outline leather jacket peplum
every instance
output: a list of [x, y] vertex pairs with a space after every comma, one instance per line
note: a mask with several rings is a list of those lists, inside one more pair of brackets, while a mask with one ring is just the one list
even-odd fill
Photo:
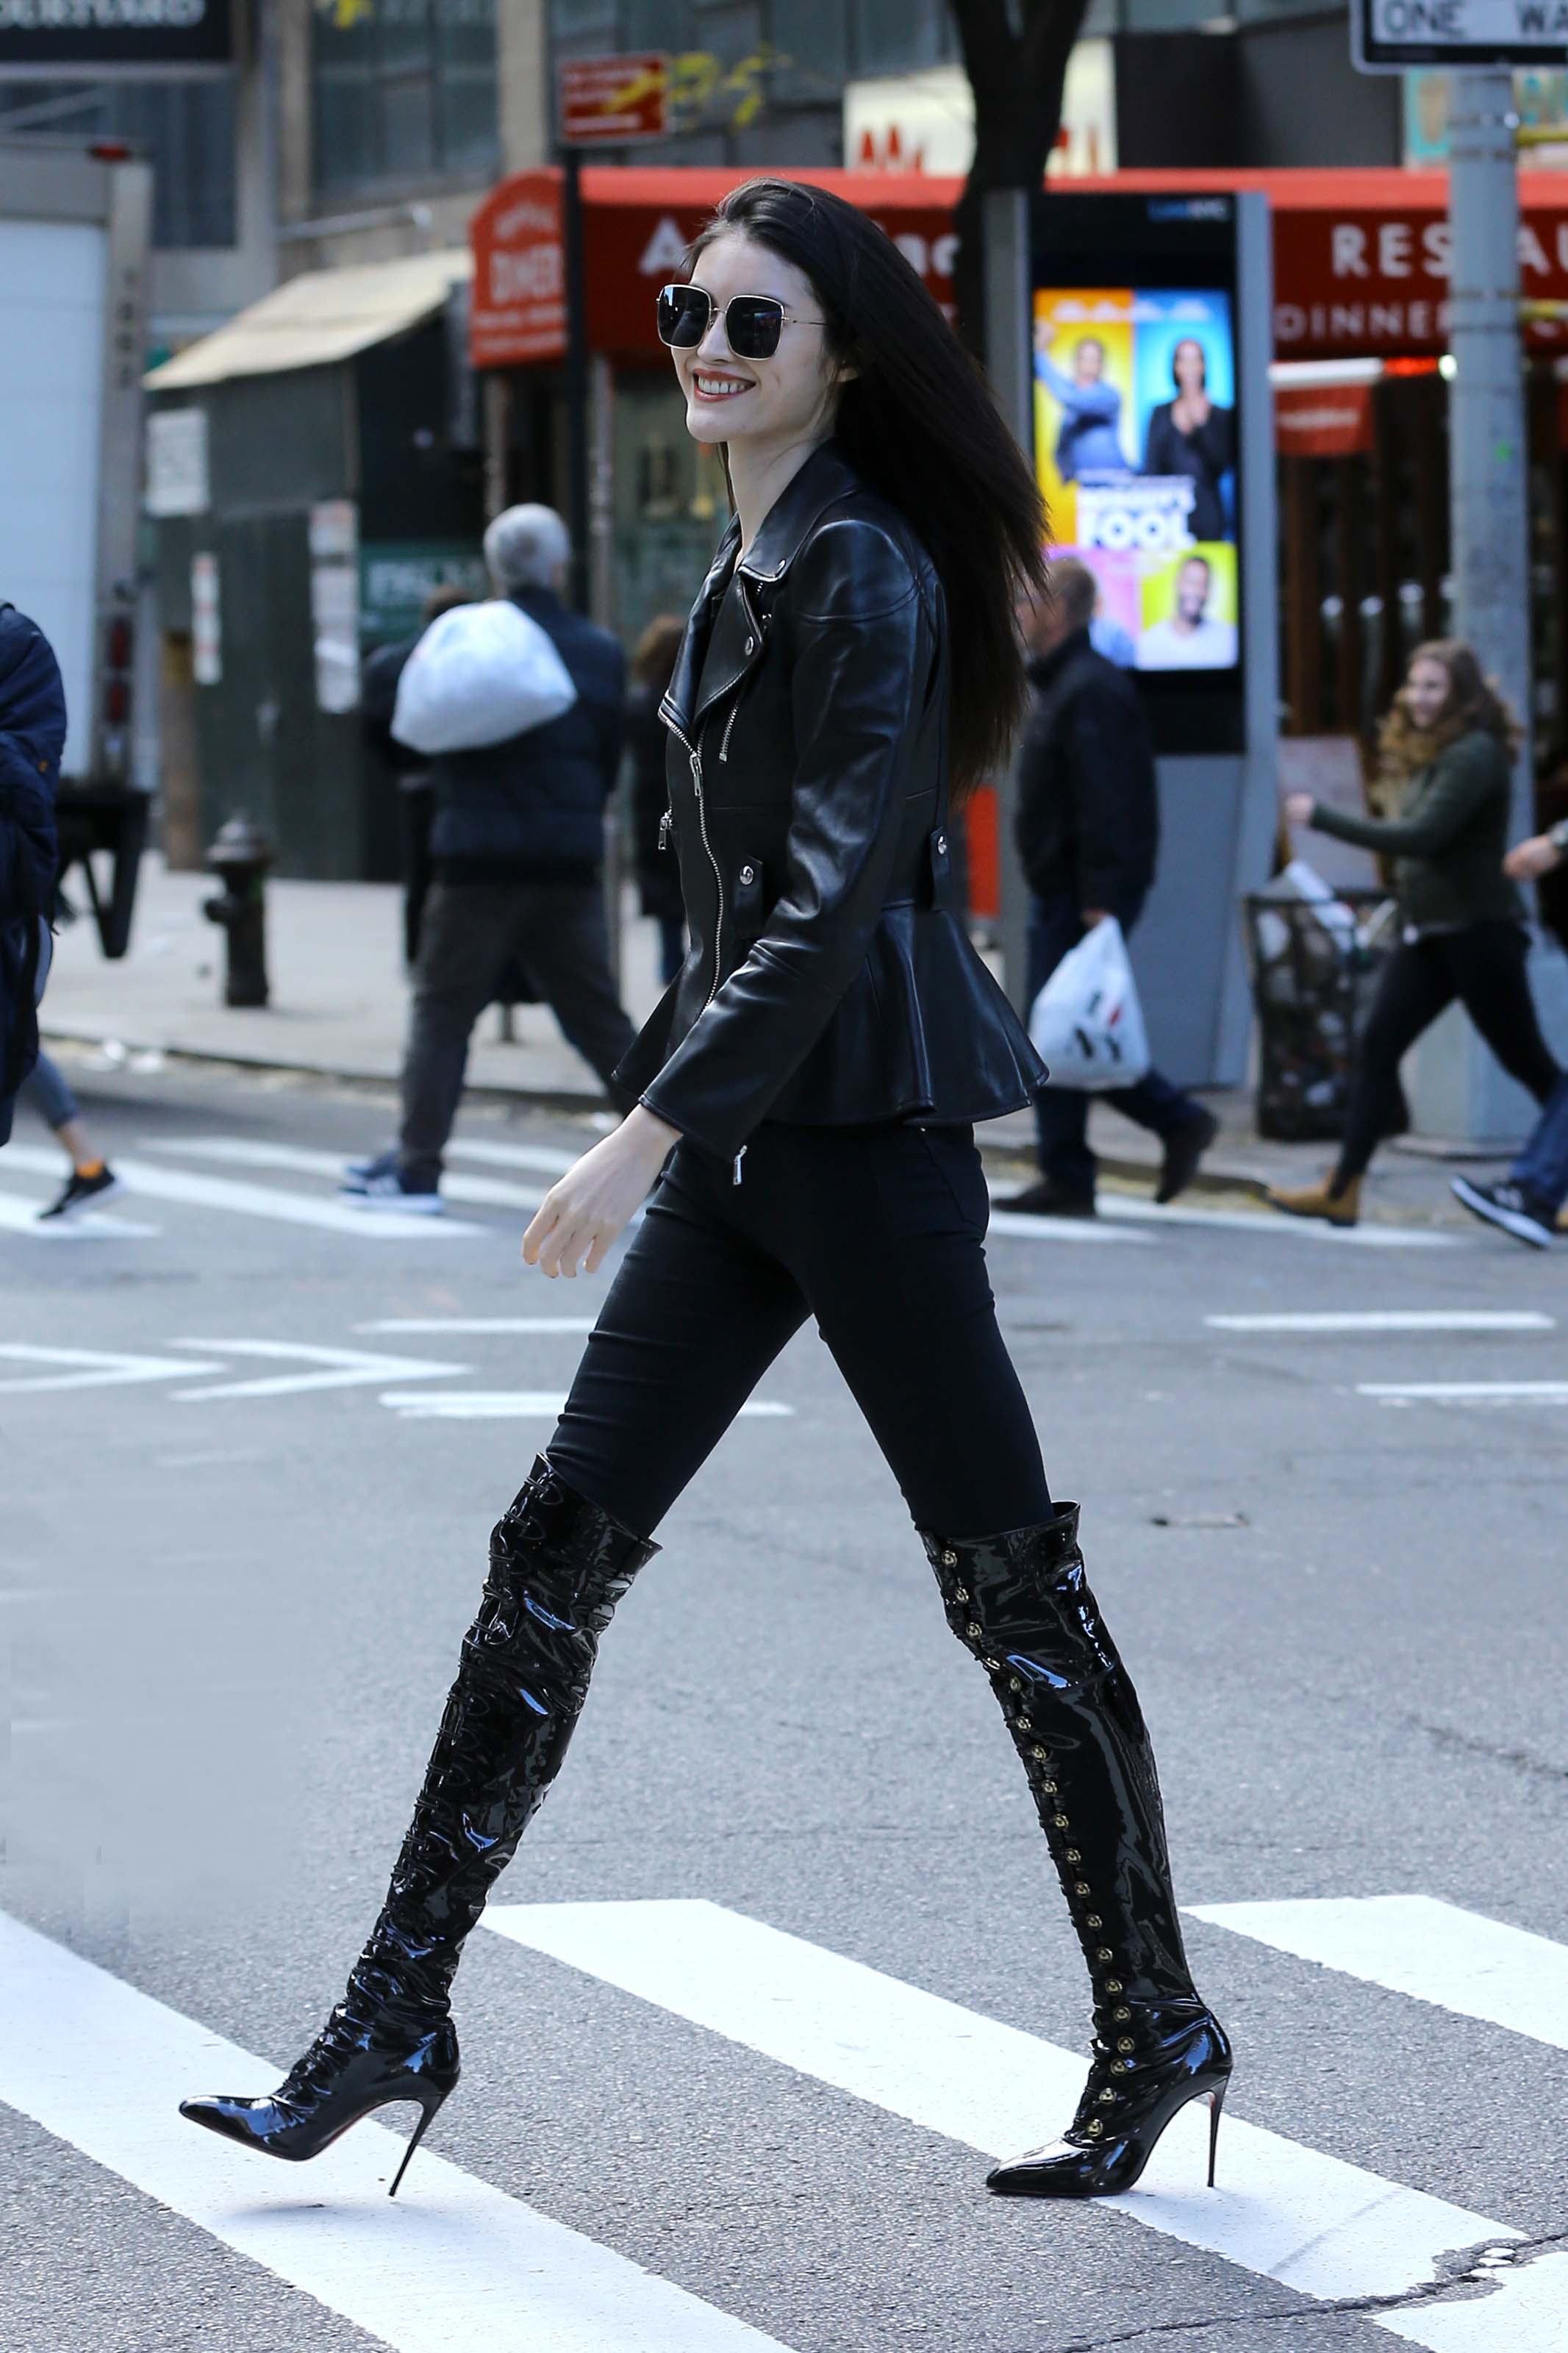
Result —
[[948, 904], [948, 647], [941, 584], [929, 557], [898, 511], [865, 488], [836, 443], [822, 444], [786, 486], [738, 566], [739, 521], [732, 519], [696, 600], [660, 714], [668, 729], [668, 814], [691, 937], [689, 956], [616, 1074], [625, 1086], [700, 1148], [733, 1159], [763, 1119], [823, 1126], [910, 1120], [963, 1124], [1025, 1106], [1046, 1079], [1026, 1031]]

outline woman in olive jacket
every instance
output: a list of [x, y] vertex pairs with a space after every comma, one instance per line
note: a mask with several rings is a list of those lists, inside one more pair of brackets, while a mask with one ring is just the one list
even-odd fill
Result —
[[1502, 870], [1509, 824], [1513, 724], [1468, 644], [1445, 639], [1418, 647], [1381, 737], [1384, 768], [1406, 777], [1403, 807], [1396, 818], [1356, 818], [1298, 794], [1285, 803], [1288, 818], [1393, 857], [1403, 937], [1384, 972], [1352, 1071], [1342, 1149], [1334, 1171], [1312, 1187], [1268, 1191], [1270, 1203], [1288, 1213], [1349, 1226], [1357, 1222], [1361, 1181], [1379, 1141], [1397, 1125], [1400, 1062], [1405, 1053], [1457, 997], [1503, 1067], [1543, 1103], [1561, 1075], [1541, 1032], [1527, 976], [1528, 938], [1521, 899]]
[[271, 2155], [305, 2158], [373, 2107], [402, 2099], [435, 2114], [458, 2073], [448, 1993], [463, 1940], [560, 1766], [611, 1610], [656, 1546], [647, 1539], [783, 1346], [813, 1316], [903, 1488], [954, 1631], [988, 1676], [1025, 1769], [1090, 1973], [1096, 2032], [1087, 2088], [1063, 2137], [989, 2177], [1005, 2194], [1078, 2198], [1127, 2188], [1179, 2107], [1205, 2096], [1216, 2127], [1230, 2047], [1189, 1976], [1169, 1873], [1155, 1768], [1135, 1694], [1087, 1585], [1074, 1505], [1052, 1503], [1026, 1399], [999, 1335], [982, 1250], [989, 1201], [970, 1123], [1026, 1104], [1045, 1072], [949, 900], [949, 795], [999, 765], [1025, 695], [1014, 596], [1041, 584], [1044, 519], [1031, 475], [937, 307], [897, 248], [856, 208], [815, 188], [762, 180], [731, 193], [658, 304], [695, 438], [723, 448], [736, 510], [695, 603], [661, 712], [669, 735], [665, 837], [679, 865], [691, 938], [689, 955], [620, 1071], [637, 1107], [552, 1188], [523, 1240], [523, 1257], [551, 1276], [596, 1269], [652, 1186], [657, 1189], [608, 1294], [553, 1438], [492, 1536], [490, 1574], [384, 1910], [328, 2026], [273, 2095], [187, 2101], [192, 2120]]

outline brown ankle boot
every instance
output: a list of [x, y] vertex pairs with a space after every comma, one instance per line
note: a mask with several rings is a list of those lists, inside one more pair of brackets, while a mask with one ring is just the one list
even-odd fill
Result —
[[1353, 1227], [1358, 1223], [1361, 1178], [1350, 1178], [1337, 1192], [1331, 1189], [1331, 1174], [1309, 1186], [1297, 1188], [1267, 1187], [1265, 1197], [1269, 1205], [1288, 1214], [1303, 1218], [1317, 1218], [1340, 1227]]

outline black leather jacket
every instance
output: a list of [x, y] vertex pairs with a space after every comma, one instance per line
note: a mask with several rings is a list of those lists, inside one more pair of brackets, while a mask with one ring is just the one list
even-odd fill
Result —
[[739, 522], [731, 520], [693, 608], [661, 713], [669, 730], [670, 822], [692, 941], [687, 961], [616, 1074], [630, 1091], [700, 1147], [733, 1158], [763, 1119], [826, 1126], [910, 1119], [966, 1124], [1025, 1106], [1046, 1076], [1023, 1028], [947, 903], [948, 655], [941, 583], [901, 514], [865, 489], [835, 443], [818, 448], [776, 501], [738, 568]]

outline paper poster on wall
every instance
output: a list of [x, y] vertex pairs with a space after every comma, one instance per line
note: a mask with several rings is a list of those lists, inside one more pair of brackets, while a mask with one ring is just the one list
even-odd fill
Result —
[[198, 685], [216, 685], [222, 681], [219, 569], [216, 553], [196, 553], [191, 560], [192, 638], [193, 677]]
[[1239, 658], [1238, 575], [1236, 522], [1237, 421], [1232, 307], [1228, 294], [1214, 290], [1143, 291], [1123, 289], [1037, 290], [1034, 303], [1037, 467], [1049, 517], [1052, 553], [1077, 554], [1094, 574], [1101, 590], [1092, 631], [1101, 650], [1125, 666], [1163, 671], [1234, 668]]
[[360, 700], [360, 628], [357, 506], [352, 500], [321, 501], [310, 510], [309, 540], [311, 560], [311, 597], [317, 702], [321, 710], [338, 714], [356, 708]]

